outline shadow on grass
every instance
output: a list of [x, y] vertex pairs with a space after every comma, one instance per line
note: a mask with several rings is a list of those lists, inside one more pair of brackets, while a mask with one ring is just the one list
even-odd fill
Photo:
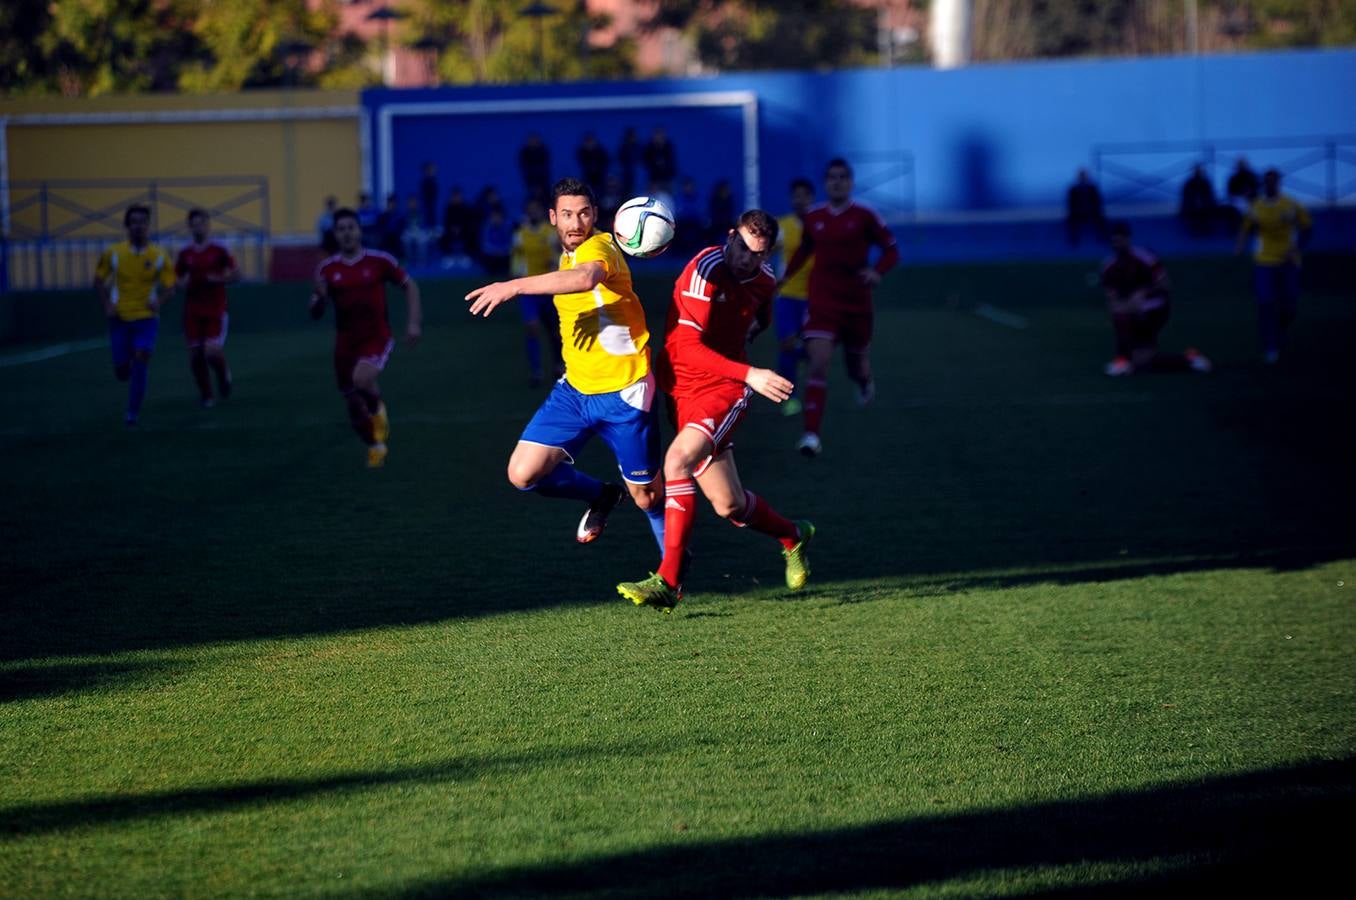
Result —
[[730, 840], [673, 840], [669, 846], [566, 863], [515, 867], [472, 879], [432, 880], [391, 889], [386, 896], [496, 897], [507, 896], [750, 897], [900, 890], [1021, 870], [1029, 878], [1035, 869], [1111, 864], [1131, 869], [1125, 880], [1088, 884], [1087, 873], [1047, 873], [1032, 885], [1069, 883], [1077, 887], [1050, 890], [1049, 895], [1177, 894], [1201, 888], [1230, 886], [1255, 896], [1271, 887], [1292, 895], [1327, 884], [1346, 870], [1345, 829], [1356, 801], [1356, 766], [1345, 760], [1069, 801], [1037, 804], [1014, 809], [922, 817], [855, 828]]
[[168, 668], [166, 663], [71, 663], [62, 664], [22, 666], [0, 671], [0, 703], [52, 696], [94, 689], [120, 689]]
[[110, 826], [147, 819], [216, 812], [228, 813], [239, 809], [336, 795], [390, 785], [469, 780], [499, 772], [515, 773], [526, 767], [539, 767], [591, 757], [629, 758], [653, 750], [650, 744], [633, 743], [594, 748], [545, 748], [533, 752], [455, 758], [438, 763], [381, 771], [359, 771], [312, 778], [268, 779], [240, 784], [166, 791], [147, 794], [109, 795], [58, 803], [22, 805], [0, 808], [0, 841], [78, 828]]

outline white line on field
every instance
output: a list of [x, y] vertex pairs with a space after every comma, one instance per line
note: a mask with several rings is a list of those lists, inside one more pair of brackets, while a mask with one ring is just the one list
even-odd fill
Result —
[[1016, 329], [1024, 329], [1028, 327], [1028, 320], [1021, 315], [998, 308], [986, 303], [977, 306], [974, 310], [976, 315], [1002, 325]]
[[44, 348], [23, 353], [0, 356], [0, 367], [6, 367], [22, 365], [51, 359], [70, 354], [99, 348], [107, 345], [107, 340], [102, 338], [58, 344]]

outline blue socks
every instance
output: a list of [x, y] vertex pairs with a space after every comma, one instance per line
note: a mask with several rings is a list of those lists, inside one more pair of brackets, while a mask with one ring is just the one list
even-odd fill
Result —
[[572, 499], [592, 503], [600, 494], [603, 488], [603, 483], [577, 470], [574, 465], [563, 463], [558, 465], [548, 474], [527, 490], [534, 490], [541, 495], [547, 497]]
[[662, 503], [659, 508], [645, 511], [650, 527], [653, 533], [662, 555], [664, 548], [665, 526], [665, 510]]

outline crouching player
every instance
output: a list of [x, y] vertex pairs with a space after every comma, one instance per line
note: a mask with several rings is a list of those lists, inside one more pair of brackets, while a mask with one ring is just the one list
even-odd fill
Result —
[[418, 286], [389, 253], [364, 249], [358, 215], [346, 207], [335, 212], [333, 230], [340, 251], [319, 264], [309, 308], [312, 318], [319, 319], [330, 300], [335, 306], [336, 332], [334, 363], [337, 385], [346, 399], [351, 425], [368, 448], [367, 465], [372, 468], [382, 467], [388, 453], [389, 419], [377, 382], [395, 344], [388, 321], [385, 286], [388, 282], [404, 288], [407, 307], [406, 337], [409, 344], [416, 345], [421, 333], [422, 314]]
[[664, 554], [658, 571], [642, 581], [618, 584], [618, 592], [635, 603], [670, 612], [679, 600], [686, 552], [694, 521], [696, 487], [701, 489], [717, 513], [739, 527], [748, 527], [777, 539], [782, 545], [788, 589], [802, 589], [810, 573], [805, 549], [816, 531], [809, 521], [793, 522], [780, 515], [765, 500], [742, 486], [733, 456], [733, 433], [755, 392], [779, 404], [790, 397], [795, 385], [774, 371], [749, 365], [745, 348], [752, 329], [766, 327], [777, 282], [767, 261], [774, 251], [778, 228], [776, 221], [762, 209], [744, 212], [722, 246], [706, 248], [689, 262], [676, 283], [669, 313], [664, 358], [658, 367], [661, 385], [672, 397], [677, 433], [664, 460], [665, 496]]

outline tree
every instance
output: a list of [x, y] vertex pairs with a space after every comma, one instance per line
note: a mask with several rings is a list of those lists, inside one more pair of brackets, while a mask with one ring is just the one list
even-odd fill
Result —
[[295, 50], [289, 60], [286, 46], [295, 41], [319, 47], [338, 21], [328, 9], [309, 10], [305, 0], [201, 0], [190, 28], [204, 51], [182, 67], [177, 80], [179, 88], [188, 92], [212, 92], [237, 90], [244, 87], [296, 83], [304, 79]]
[[682, 0], [660, 4], [648, 28], [676, 27], [692, 40], [702, 65], [713, 70], [819, 69], [868, 65], [878, 63], [876, 10], [864, 5], [831, 0], [807, 0], [800, 2], [741, 0]]

